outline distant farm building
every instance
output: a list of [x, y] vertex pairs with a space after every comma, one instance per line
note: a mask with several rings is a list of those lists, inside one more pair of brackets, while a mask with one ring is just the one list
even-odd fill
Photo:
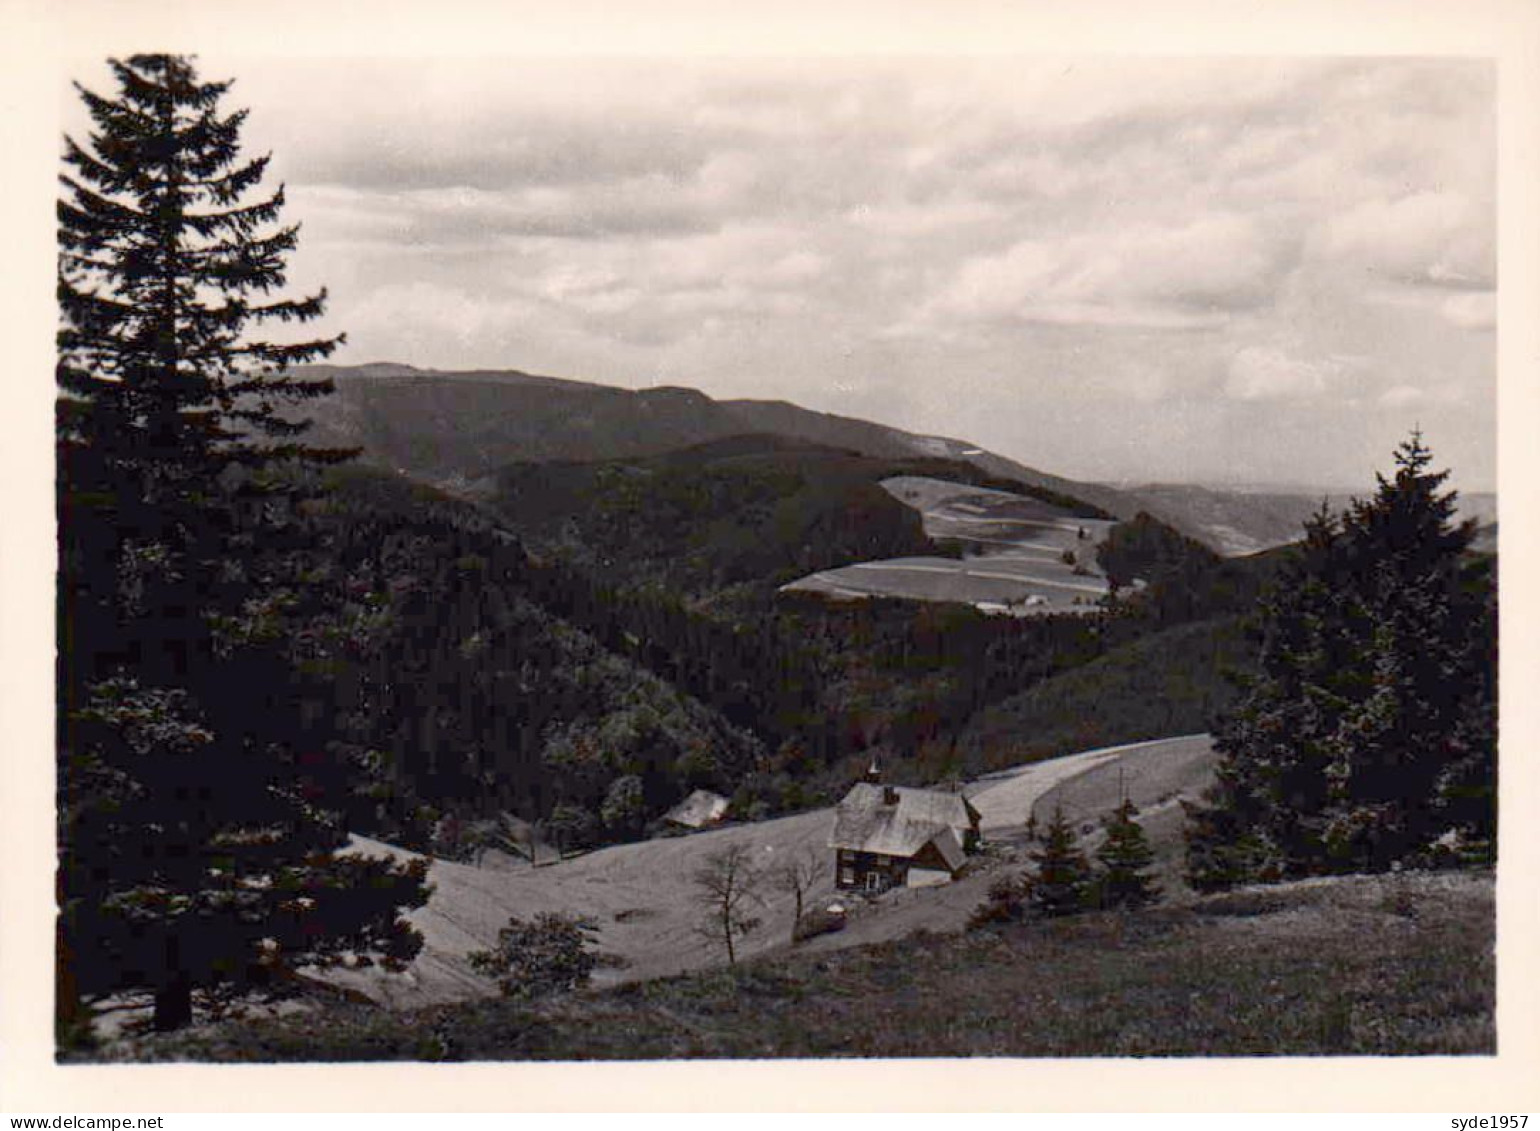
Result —
[[721, 822], [727, 815], [730, 803], [728, 799], [709, 790], [697, 789], [670, 811], [664, 817], [667, 822], [691, 829], [701, 829]]
[[948, 882], [957, 876], [978, 841], [980, 814], [961, 794], [887, 785], [870, 780], [856, 784], [839, 804], [830, 845], [836, 852], [836, 883], [839, 888], [880, 891], [899, 886], [920, 887]]

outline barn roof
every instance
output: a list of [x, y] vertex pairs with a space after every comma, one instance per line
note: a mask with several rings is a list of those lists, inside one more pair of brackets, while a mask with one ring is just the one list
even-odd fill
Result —
[[[962, 832], [977, 827], [978, 812], [959, 794], [862, 782], [855, 785], [838, 806], [830, 847], [911, 858], [941, 831], [948, 831], [955, 846]], [[896, 794], [896, 802], [890, 805], [884, 801], [885, 790]]]
[[665, 820], [692, 828], [700, 828], [718, 821], [725, 816], [729, 806], [728, 798], [704, 789], [697, 789], [667, 813]]

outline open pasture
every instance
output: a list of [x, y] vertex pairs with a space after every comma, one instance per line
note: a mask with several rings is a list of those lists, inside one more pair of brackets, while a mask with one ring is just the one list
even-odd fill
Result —
[[1092, 611], [1109, 590], [1095, 555], [1113, 522], [1081, 518], [1047, 502], [1003, 491], [923, 477], [905, 476], [883, 480], [883, 489], [920, 513], [926, 535], [934, 540], [962, 543], [964, 558], [910, 557], [857, 563], [812, 574], [784, 586], [787, 591], [814, 592], [839, 600], [886, 597], [974, 604], [986, 612], [1019, 615]]
[[[597, 928], [596, 945], [604, 960], [593, 981], [600, 986], [642, 980], [725, 964], [725, 955], [699, 928], [705, 912], [692, 877], [711, 854], [733, 844], [745, 845], [759, 870], [772, 875], [777, 863], [798, 853], [811, 852], [821, 867], [805, 906], [814, 907], [836, 898], [828, 842], [835, 811], [825, 808], [778, 819], [610, 847], [535, 868], [492, 852], [480, 866], [434, 859], [428, 875], [434, 890], [428, 904], [407, 916], [424, 937], [424, 949], [403, 975], [368, 970], [329, 970], [326, 979], [395, 1006], [410, 1007], [494, 995], [495, 985], [469, 967], [468, 952], [490, 947], [511, 915], [529, 919], [544, 911], [586, 916]], [[926, 890], [898, 890], [869, 903], [841, 892], [838, 897], [852, 912], [847, 930], [814, 939], [796, 949], [819, 952], [896, 939], [919, 929], [959, 931], [989, 889], [993, 868], [1008, 863], [1022, 848], [1025, 818], [1039, 798], [1065, 783], [1127, 763], [1130, 781], [1160, 778], [1167, 788], [1181, 790], [1182, 776], [1209, 749], [1207, 737], [1198, 736], [1089, 751], [992, 774], [968, 785], [965, 793], [981, 814], [984, 840], [998, 846], [957, 882]], [[767, 881], [759, 886], [753, 914], [762, 921], [740, 944], [740, 958], [789, 948], [793, 898]], [[355, 837], [355, 850], [371, 854], [408, 855], [379, 841]], [[1179, 767], [1170, 774], [1158, 768], [1169, 759]]]

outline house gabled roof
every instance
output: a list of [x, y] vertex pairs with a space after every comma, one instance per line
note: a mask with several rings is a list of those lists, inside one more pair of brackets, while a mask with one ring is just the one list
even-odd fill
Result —
[[966, 854], [952, 829], [942, 829], [927, 843], [933, 845], [948, 868], [954, 874], [962, 868], [966, 861]]
[[[960, 855], [960, 841], [967, 830], [976, 829], [979, 816], [976, 810], [959, 794], [862, 782], [854, 786], [838, 806], [829, 847], [911, 858], [944, 830]], [[896, 795], [896, 803], [888, 804], [884, 799], [887, 789]]]

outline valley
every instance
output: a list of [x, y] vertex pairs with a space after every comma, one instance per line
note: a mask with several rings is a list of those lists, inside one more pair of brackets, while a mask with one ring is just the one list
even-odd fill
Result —
[[[496, 374], [433, 389], [435, 439], [388, 401], [354, 400], [334, 438], [364, 439], [373, 463], [331, 472], [326, 499], [303, 516], [325, 555], [311, 576], [326, 617], [295, 652], [294, 695], [335, 735], [349, 771], [331, 787], [352, 835], [343, 856], [425, 866], [428, 900], [401, 916], [422, 946], [402, 971], [363, 961], [299, 969], [307, 987], [275, 1008], [318, 1017], [317, 1045], [349, 1056], [416, 1017], [438, 1017], [428, 1059], [477, 1035], [485, 1012], [513, 1008], [470, 957], [495, 946], [510, 920], [565, 915], [586, 923], [597, 966], [570, 1008], [603, 1010], [724, 980], [887, 977], [878, 968], [910, 952], [934, 957], [952, 987], [972, 984], [954, 959], [986, 945], [968, 925], [999, 883], [1031, 868], [1046, 823], [1061, 813], [1083, 851], [1095, 852], [1108, 814], [1126, 798], [1137, 807], [1161, 904], [1133, 930], [1167, 922], [1198, 946], [1225, 932], [1225, 916], [1189, 885], [1187, 805], [1214, 783], [1217, 755], [1206, 728], [1234, 701], [1257, 656], [1244, 619], [1290, 553], [1227, 556], [1125, 497], [1025, 470], [961, 444], [773, 408], [789, 431], [741, 432], [742, 418], [697, 427], [712, 402], [686, 390], [602, 393], [605, 413], [571, 416], [534, 440], [530, 421], [505, 429], [528, 393], [573, 406], [594, 394], [545, 379]], [[980, 816], [981, 847], [949, 883], [868, 894], [834, 886], [835, 804], [875, 757], [893, 784], [961, 790]], [[703, 904], [698, 874], [727, 849], [741, 850], [752, 875], [751, 920], [731, 968]], [[803, 910], [841, 906], [841, 928], [793, 941], [797, 898], [773, 878], [795, 860], [810, 863]], [[730, 808], [725, 825], [687, 834], [669, 827], [663, 815], [694, 790], [715, 791]], [[1065, 982], [1107, 976], [1137, 997], [1100, 955], [1060, 956]], [[1461, 1008], [1476, 1020], [1447, 1047], [1481, 1046], [1482, 987], [1459, 984]], [[632, 422], [630, 454], [582, 458], [619, 420]], [[387, 372], [363, 379], [419, 399], [422, 374]], [[977, 983], [1016, 992], [985, 955]], [[1262, 940], [1283, 929], [1290, 963], [1308, 955], [1279, 917]], [[628, 1048], [648, 1048], [659, 1032], [635, 1020]], [[1005, 1050], [1041, 1047], [1042, 1033], [981, 1046]], [[902, 1053], [925, 1027], [871, 1047]], [[497, 430], [470, 444], [453, 440], [460, 427]], [[130, 1008], [102, 1031], [126, 1033]], [[1213, 508], [1198, 530], [1225, 526]], [[1460, 897], [1479, 906], [1479, 884]]]
[[[1257, 553], [1297, 540], [1302, 525], [1323, 502], [1336, 511], [1351, 505], [1355, 494], [1340, 490], [1313, 490], [1300, 485], [1281, 488], [1233, 487], [1187, 484], [1147, 484], [1123, 486], [1148, 512], [1172, 520], [1225, 556], [1243, 556]], [[1459, 492], [1457, 519], [1475, 521], [1495, 547], [1497, 499], [1493, 492]]]

